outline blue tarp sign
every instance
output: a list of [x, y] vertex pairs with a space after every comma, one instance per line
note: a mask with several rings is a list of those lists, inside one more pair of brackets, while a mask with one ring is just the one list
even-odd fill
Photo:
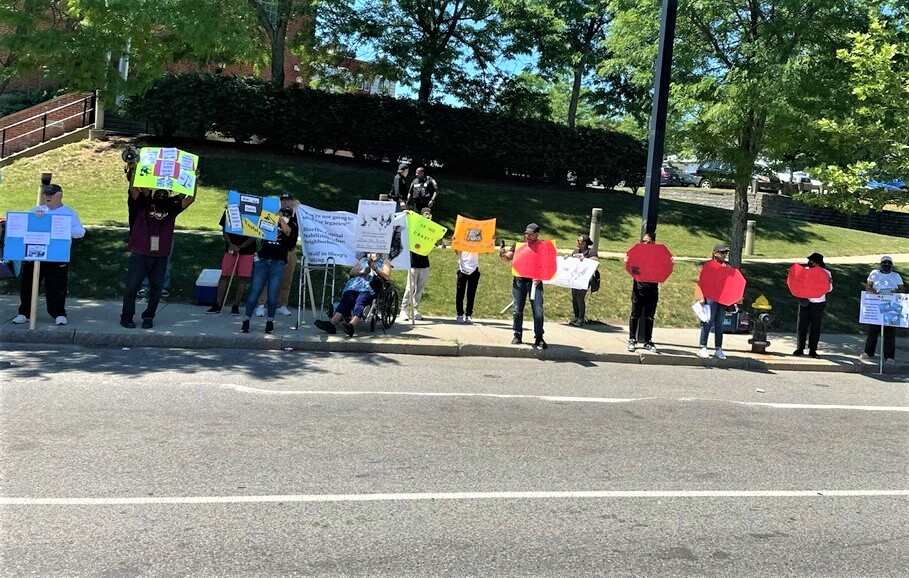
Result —
[[72, 240], [72, 217], [65, 215], [53, 215], [45, 214], [40, 217], [33, 213], [25, 212], [7, 212], [3, 258], [7, 260], [30, 261], [69, 262]]
[[276, 197], [263, 197], [230, 190], [228, 194], [228, 202], [226, 210], [225, 227], [225, 232], [272, 241], [277, 241], [278, 224], [280, 205], [280, 199]]

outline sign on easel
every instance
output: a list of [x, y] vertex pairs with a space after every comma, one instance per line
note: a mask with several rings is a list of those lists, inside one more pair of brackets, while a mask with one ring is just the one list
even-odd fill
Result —
[[69, 262], [72, 242], [72, 217], [67, 215], [57, 215], [45, 214], [41, 216], [28, 212], [9, 212], [7, 215], [3, 256], [5, 260], [24, 261], [36, 261]]
[[909, 328], [909, 294], [905, 293], [877, 294], [864, 291], [861, 294], [859, 323], [864, 324]]

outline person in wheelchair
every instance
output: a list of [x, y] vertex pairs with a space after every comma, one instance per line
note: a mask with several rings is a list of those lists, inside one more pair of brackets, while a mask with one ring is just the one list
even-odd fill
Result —
[[389, 282], [392, 268], [390, 259], [375, 253], [370, 253], [359, 260], [350, 270], [350, 278], [343, 287], [340, 302], [334, 314], [330, 320], [317, 320], [313, 323], [317, 328], [330, 334], [335, 334], [339, 325], [348, 336], [353, 336], [356, 326], [361, 320], [364, 314], [364, 309], [372, 303], [385, 282]]

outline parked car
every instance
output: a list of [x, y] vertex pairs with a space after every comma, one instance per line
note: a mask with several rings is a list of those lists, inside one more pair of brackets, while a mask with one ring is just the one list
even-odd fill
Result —
[[[730, 164], [720, 161], [707, 161], [699, 165], [694, 174], [698, 181], [698, 186], [705, 188], [735, 188], [735, 174]], [[780, 191], [782, 187], [779, 177], [766, 165], [755, 165], [752, 175], [752, 180], [758, 180], [758, 190], [773, 191]]]
[[791, 173], [787, 172], [778, 172], [777, 175], [782, 183], [789, 183], [787, 182], [810, 184], [814, 186], [821, 186], [821, 181], [813, 178], [807, 173], [803, 171], [795, 171]]
[[683, 186], [698, 186], [700, 180], [695, 174], [687, 172], [679, 172], [678, 174]]
[[675, 168], [669, 165], [664, 165], [661, 167], [660, 180], [660, 186], [684, 186], [678, 172]]
[[882, 189], [891, 192], [903, 192], [907, 191], [907, 185], [904, 180], [894, 179], [895, 180], [886, 181], [872, 180], [867, 183], [866, 187], [870, 189]]

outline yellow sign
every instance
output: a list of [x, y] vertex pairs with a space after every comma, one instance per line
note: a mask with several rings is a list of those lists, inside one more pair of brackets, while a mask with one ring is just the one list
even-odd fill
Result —
[[413, 253], [425, 256], [429, 254], [435, 246], [438, 241], [443, 238], [448, 229], [421, 215], [414, 212], [407, 212], [407, 229], [409, 246], [409, 250]]
[[479, 253], [490, 253], [495, 251], [495, 237], [496, 219], [482, 220], [474, 220], [458, 215], [452, 240], [452, 248], [456, 250]]
[[194, 195], [196, 184], [199, 156], [175, 148], [145, 147], [139, 150], [138, 161], [132, 185], [136, 187], [168, 190], [178, 194]]

